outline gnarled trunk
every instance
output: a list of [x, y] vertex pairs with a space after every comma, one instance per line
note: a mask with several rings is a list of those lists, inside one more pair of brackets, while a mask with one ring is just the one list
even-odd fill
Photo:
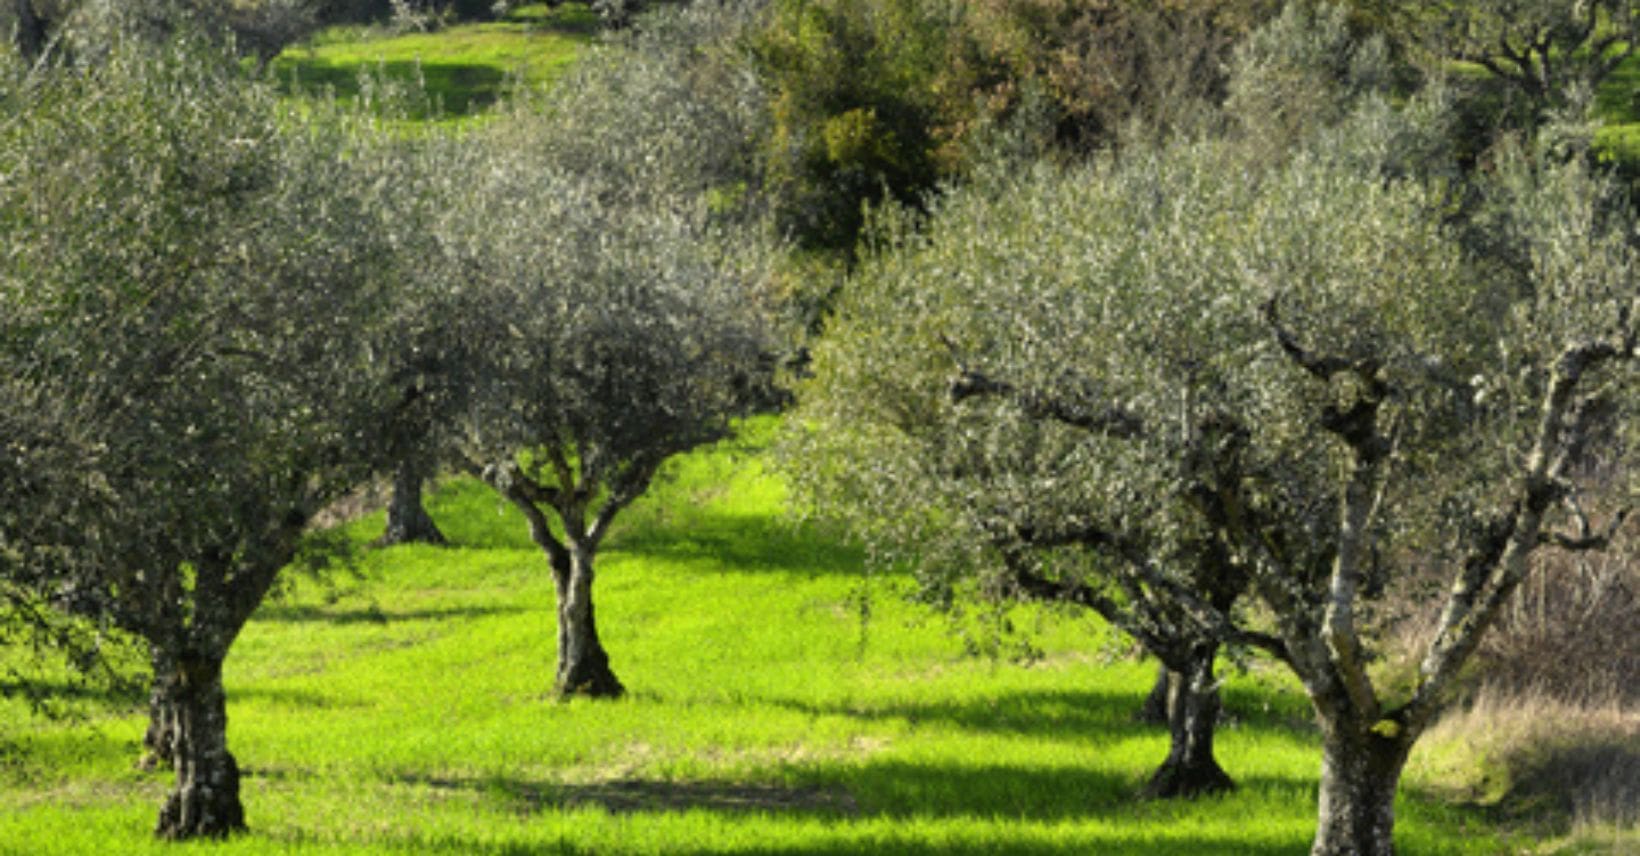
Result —
[[1213, 753], [1213, 738], [1220, 710], [1218, 690], [1213, 671], [1218, 644], [1199, 644], [1191, 648], [1183, 670], [1170, 672], [1168, 678], [1168, 717], [1171, 739], [1169, 755], [1153, 776], [1143, 792], [1144, 796], [1154, 798], [1190, 797], [1233, 789], [1234, 783], [1218, 764]]
[[178, 684], [175, 657], [161, 646], [150, 645], [150, 656], [153, 675], [149, 698], [149, 722], [143, 738], [143, 756], [137, 765], [144, 770], [174, 769], [179, 711], [175, 690]]
[[610, 668], [608, 657], [598, 637], [592, 598], [593, 575], [593, 553], [580, 544], [572, 544], [564, 561], [555, 562], [554, 571], [558, 597], [558, 662], [554, 692], [560, 696], [576, 695], [613, 698], [624, 694], [624, 687]]
[[175, 753], [176, 785], [160, 814], [155, 834], [166, 839], [179, 840], [207, 837], [220, 838], [245, 829], [243, 808], [239, 794], [239, 768], [227, 748], [225, 698], [221, 677], [222, 655], [187, 653], [179, 657], [170, 694], [177, 704]]
[[1311, 852], [1312, 856], [1389, 856], [1393, 854], [1394, 799], [1399, 779], [1410, 751], [1411, 741], [1401, 736], [1389, 737], [1367, 730], [1324, 723], [1323, 758], [1320, 791], [1318, 828]]
[[383, 546], [408, 543], [444, 544], [448, 542], [422, 504], [422, 489], [425, 478], [424, 472], [417, 462], [405, 460], [399, 463], [395, 470], [392, 492], [388, 505], [386, 529], [376, 543]]

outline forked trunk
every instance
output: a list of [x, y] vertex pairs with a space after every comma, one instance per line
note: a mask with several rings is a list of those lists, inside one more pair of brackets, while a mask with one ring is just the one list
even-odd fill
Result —
[[1217, 644], [1205, 644], [1192, 647], [1185, 671], [1170, 672], [1168, 683], [1168, 719], [1171, 739], [1169, 755], [1145, 788], [1143, 795], [1152, 798], [1184, 798], [1234, 789], [1234, 783], [1215, 760], [1213, 749], [1214, 734], [1220, 710], [1218, 689], [1213, 672]]
[[1393, 855], [1394, 797], [1410, 748], [1410, 741], [1347, 728], [1324, 727], [1323, 760], [1320, 790], [1318, 828], [1311, 852], [1312, 856], [1389, 856]]
[[144, 770], [174, 769], [179, 711], [178, 700], [175, 693], [178, 683], [175, 657], [159, 646], [151, 646], [151, 661], [153, 674], [149, 700], [149, 722], [143, 738], [143, 755], [137, 766]]
[[426, 477], [417, 462], [406, 460], [400, 462], [395, 470], [392, 493], [388, 504], [386, 529], [376, 543], [383, 546], [407, 543], [446, 544], [446, 539], [426, 510], [422, 502], [422, 488]]
[[160, 814], [155, 835], [168, 839], [220, 838], [245, 829], [243, 809], [239, 793], [239, 768], [226, 745], [225, 697], [221, 678], [222, 656], [186, 655], [179, 657], [171, 694], [177, 703], [175, 755], [176, 785]]
[[568, 552], [567, 567], [554, 567], [558, 596], [558, 662], [554, 692], [561, 697], [574, 695], [612, 698], [624, 695], [624, 687], [610, 668], [608, 657], [598, 637], [592, 598], [593, 572], [592, 552], [576, 544]]

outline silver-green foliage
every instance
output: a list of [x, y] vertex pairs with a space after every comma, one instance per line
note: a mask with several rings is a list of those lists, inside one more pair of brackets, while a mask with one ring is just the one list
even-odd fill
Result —
[[486, 461], [544, 442], [573, 446], [591, 462], [601, 454], [618, 461], [671, 453], [721, 429], [724, 419], [751, 403], [744, 396], [768, 369], [766, 253], [720, 229], [725, 214], [744, 224], [746, 211], [715, 204], [743, 189], [756, 114], [755, 80], [712, 58], [748, 11], [734, 4], [706, 5], [651, 14], [628, 39], [600, 48], [548, 97], [522, 100], [500, 120], [460, 141], [449, 152], [449, 201], [435, 233], [444, 256], [435, 289], [462, 296], [485, 337], [470, 357], [479, 394], [468, 438]]
[[760, 0], [734, 0], [677, 7], [665, 6], [643, 15], [632, 28], [588, 50], [549, 93], [514, 99], [511, 122], [495, 130], [519, 147], [537, 149], [561, 170], [577, 173], [602, 188], [600, 194], [620, 201], [713, 193], [719, 213], [749, 214], [756, 196], [755, 150], [768, 122], [761, 85], [741, 56], [740, 39], [759, 14]]
[[[1193, 143], [1063, 173], [1043, 166], [1009, 186], [961, 191], [939, 207], [927, 236], [906, 235], [872, 260], [849, 290], [832, 333], [817, 349], [817, 375], [803, 413], [827, 426], [810, 437], [839, 449], [888, 450], [865, 457], [897, 475], [857, 475], [863, 493], [816, 489], [816, 497], [862, 497], [860, 523], [868, 525], [873, 509], [927, 507], [904, 490], [933, 498], [951, 487], [948, 472], [981, 474], [994, 504], [1141, 511], [1147, 498], [1169, 493], [1178, 443], [1206, 410], [1221, 409], [1263, 429], [1261, 455], [1271, 464], [1307, 459], [1326, 443], [1300, 427], [1317, 393], [1284, 371], [1259, 318], [1260, 303], [1279, 293], [1284, 311], [1352, 355], [1396, 341], [1395, 363], [1413, 372], [1451, 323], [1475, 316], [1454, 310], [1474, 298], [1458, 280], [1456, 260], [1427, 215], [1441, 201], [1416, 183], [1390, 183], [1356, 170], [1347, 153], [1306, 155], [1288, 168], [1260, 176], [1228, 143]], [[1143, 441], [1027, 424], [1027, 417], [1002, 401], [981, 407], [953, 405], [945, 390], [956, 369], [968, 366], [1005, 371], [1010, 384], [1025, 390], [1063, 390], [1089, 411], [1116, 405], [1147, 426]], [[968, 462], [1028, 451], [1029, 479], [1009, 467], [974, 467]], [[1427, 291], [1432, 299], [1406, 303], [1403, 294]]]
[[392, 283], [384, 275], [391, 248], [380, 225], [391, 202], [369, 145], [344, 120], [317, 112], [299, 127], [267, 89], [247, 84], [236, 61], [187, 36], [162, 46], [117, 39], [96, 65], [24, 69], [9, 55], [0, 94], [7, 118], [0, 126], [0, 212], [8, 240], [0, 265], [0, 380], [10, 422], [0, 538], [13, 551], [67, 557], [50, 569], [28, 559], [5, 569], [8, 579], [111, 618], [157, 645], [219, 657], [293, 552], [308, 517], [370, 467], [378, 422], [397, 403], [371, 358], [371, 343], [385, 323]]

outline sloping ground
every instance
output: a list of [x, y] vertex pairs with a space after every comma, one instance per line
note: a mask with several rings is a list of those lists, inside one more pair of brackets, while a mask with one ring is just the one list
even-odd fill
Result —
[[[440, 485], [431, 508], [456, 547], [370, 550], [356, 571], [303, 582], [259, 612], [228, 659], [230, 739], [244, 772], [250, 836], [187, 850], [241, 853], [943, 853], [1288, 854], [1304, 850], [1313, 828], [1318, 750], [1292, 685], [1261, 673], [1231, 678], [1220, 759], [1244, 787], [1230, 796], [1185, 804], [1135, 802], [1133, 795], [1166, 750], [1165, 734], [1133, 721], [1152, 674], [1146, 664], [1107, 654], [1115, 646], [1103, 628], [1081, 617], [1017, 611], [1008, 617], [1040, 652], [1029, 664], [970, 656], [964, 646], [1000, 617], [970, 615], [967, 640], [946, 621], [903, 603], [904, 579], [862, 576], [857, 551], [782, 520], [782, 486], [763, 469], [769, 423], [758, 423], [751, 439], [689, 457], [625, 521], [605, 553], [597, 589], [600, 621], [616, 669], [633, 694], [622, 702], [550, 702], [553, 601], [542, 558], [529, 544], [521, 522], [480, 485], [461, 479]], [[149, 839], [166, 776], [134, 770], [143, 720], [134, 699], [83, 699], [84, 720], [52, 723], [28, 716], [19, 702], [0, 703], [0, 853], [178, 853]], [[1400, 803], [1398, 837], [1406, 853], [1498, 853], [1531, 843], [1476, 809], [1454, 808], [1413, 791]], [[353, 524], [349, 534], [361, 546], [382, 526], [379, 515]]]

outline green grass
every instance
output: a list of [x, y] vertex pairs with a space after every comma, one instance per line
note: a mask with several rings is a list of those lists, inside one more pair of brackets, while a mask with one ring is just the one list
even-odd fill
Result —
[[398, 83], [423, 86], [430, 105], [411, 105], [415, 118], [464, 119], [478, 114], [499, 100], [512, 85], [543, 86], [557, 77], [597, 32], [596, 16], [583, 4], [574, 3], [550, 9], [544, 6], [524, 6], [498, 22], [457, 24], [435, 32], [392, 34], [376, 28], [340, 27], [324, 31], [306, 43], [288, 49], [271, 63], [271, 71], [288, 91], [306, 93], [334, 92], [340, 98], [357, 98], [365, 84], [362, 76], [380, 75]]
[[[231, 744], [245, 773], [243, 795], [252, 832], [227, 843], [185, 847], [187, 853], [928, 853], [1289, 854], [1305, 850], [1313, 827], [1319, 749], [1293, 683], [1263, 671], [1230, 679], [1219, 758], [1243, 786], [1232, 795], [1187, 803], [1140, 803], [1133, 795], [1166, 750], [1166, 735], [1132, 720], [1153, 675], [1148, 664], [1100, 655], [1113, 646], [1105, 628], [1082, 617], [1022, 610], [1011, 617], [1042, 653], [1029, 665], [971, 657], [947, 623], [903, 602], [904, 578], [861, 576], [857, 551], [781, 519], [782, 486], [763, 469], [769, 423], [757, 423], [748, 438], [685, 459], [623, 520], [601, 556], [597, 591], [601, 632], [631, 696], [618, 702], [549, 701], [554, 606], [542, 556], [529, 545], [521, 521], [477, 483], [456, 479], [440, 484], [429, 505], [455, 546], [370, 550], [356, 574], [300, 582], [256, 614], [227, 661]], [[134, 700], [90, 698], [78, 722], [32, 718], [19, 702], [0, 702], [0, 853], [181, 853], [148, 837], [168, 776], [133, 770], [144, 721]], [[1476, 812], [1426, 797], [1414, 782], [1400, 801], [1397, 837], [1406, 854], [1505, 853], [1522, 841]], [[360, 544], [380, 531], [379, 514], [350, 526]], [[870, 589], [871, 619], [861, 624], [861, 587]]]
[[1632, 171], [1640, 168], [1640, 53], [1630, 57], [1604, 82], [1596, 96], [1597, 111], [1604, 124], [1596, 134], [1596, 145], [1604, 157]]

